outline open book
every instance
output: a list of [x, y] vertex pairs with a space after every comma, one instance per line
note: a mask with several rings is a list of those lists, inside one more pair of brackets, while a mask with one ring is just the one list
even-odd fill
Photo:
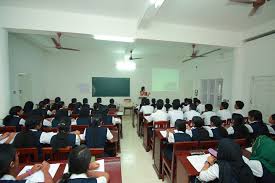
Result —
[[[95, 162], [99, 163], [99, 167], [93, 171], [95, 171], [104, 172], [105, 170], [104, 159], [101, 160], [99, 160]], [[64, 170], [64, 174], [67, 173], [68, 173], [68, 165], [67, 163]]]
[[209, 154], [205, 154], [203, 155], [196, 155], [188, 156], [187, 158], [192, 165], [197, 171], [198, 172], [200, 172], [202, 169], [205, 163], [206, 160], [207, 162], [207, 158], [211, 155]]

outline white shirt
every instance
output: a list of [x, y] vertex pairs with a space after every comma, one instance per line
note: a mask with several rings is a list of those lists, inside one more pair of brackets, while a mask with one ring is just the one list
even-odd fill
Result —
[[187, 120], [188, 121], [193, 120], [191, 119], [195, 116], [200, 116], [200, 113], [199, 113], [194, 110], [191, 110], [186, 112], [185, 111], [183, 119]]
[[211, 111], [206, 111], [208, 112], [204, 112], [201, 116], [202, 119], [204, 119], [204, 125], [210, 125], [211, 124], [211, 120], [210, 120], [212, 116], [215, 116], [217, 114], [215, 112]]
[[181, 119], [182, 121], [183, 117], [183, 112], [178, 110], [171, 110], [173, 111], [168, 111], [168, 120], [170, 120], [170, 127], [174, 127], [175, 125], [175, 123], [177, 119]]
[[[112, 140], [113, 139], [113, 135], [109, 129], [107, 127], [107, 132], [106, 136], [107, 140]], [[85, 129], [83, 134], [80, 135], [81, 140], [85, 140], [86, 133], [86, 129]]]
[[[215, 164], [211, 166], [206, 170], [201, 171], [199, 176], [198, 177], [200, 181], [204, 181], [207, 182], [212, 181], [219, 178], [219, 167], [217, 163], [215, 163]], [[263, 175], [263, 169], [261, 163], [257, 160], [248, 160], [248, 159], [243, 157], [244, 162], [249, 166], [252, 171], [253, 175], [257, 177], [262, 177]]]
[[[40, 138], [40, 143], [45, 144], [50, 144], [51, 138], [58, 133], [54, 132], [42, 132]], [[34, 132], [38, 130], [34, 129], [31, 129], [31, 131], [35, 131]]]
[[203, 126], [203, 128], [207, 130], [209, 134], [209, 137], [213, 138], [213, 133], [212, 129], [216, 129], [217, 127]]
[[247, 114], [241, 109], [235, 109], [232, 113], [232, 114], [236, 113], [234, 114], [240, 114], [244, 117], [247, 117]]
[[199, 104], [196, 109], [198, 113], [199, 112], [200, 114], [205, 111], [205, 105], [201, 104]]
[[186, 105], [188, 106], [183, 105], [182, 111], [185, 112], [189, 111], [190, 109], [190, 107], [189, 109], [190, 105]]
[[152, 122], [153, 120], [153, 122], [162, 121], [168, 121], [169, 119], [168, 120], [168, 115], [166, 111], [161, 110], [157, 110], [157, 111], [153, 113], [149, 116], [146, 116], [146, 118], [148, 122]]
[[257, 122], [258, 121], [252, 121], [254, 122], [249, 122], [249, 124], [245, 124], [245, 125], [247, 128], [249, 132], [249, 133], [253, 133], [254, 131], [250, 124]]
[[[174, 134], [170, 132], [169, 131], [168, 138], [169, 139], [167, 139], [169, 143], [175, 143]], [[182, 131], [174, 130], [175, 133], [185, 133]]]
[[272, 125], [268, 124], [266, 125], [269, 131], [269, 133], [275, 135], [275, 130], [270, 126]]
[[216, 112], [217, 116], [218, 116], [222, 119], [220, 120], [225, 120], [233, 118], [232, 117], [232, 115], [230, 111], [226, 109], [222, 109], [224, 110], [220, 110]]
[[[70, 177], [70, 179], [77, 179], [84, 178], [88, 178], [87, 174], [85, 173], [81, 174], [72, 174]], [[98, 183], [107, 183], [107, 179], [103, 176], [96, 178], [97, 182]]]
[[150, 105], [145, 105], [147, 106], [142, 106], [140, 110], [140, 112], [144, 114], [144, 115], [151, 114], [154, 112], [154, 107]]
[[[2, 176], [2, 178], [0, 178], [0, 180], [6, 180], [7, 182], [7, 180], [12, 181], [16, 181], [16, 177], [15, 179], [12, 175], [5, 174], [7, 175]], [[35, 183], [35, 182], [28, 180], [26, 180], [26, 183]], [[1, 182], [2, 181], [0, 181], [0, 182]]]

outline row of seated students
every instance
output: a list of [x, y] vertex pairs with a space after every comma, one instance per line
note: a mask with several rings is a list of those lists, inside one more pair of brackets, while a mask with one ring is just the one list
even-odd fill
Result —
[[[98, 172], [94, 171], [99, 165], [95, 162], [91, 162], [91, 154], [89, 150], [84, 144], [80, 146], [76, 147], [70, 152], [68, 159], [68, 173], [65, 173], [59, 183], [68, 183], [66, 182], [75, 183], [105, 183], [109, 182], [109, 174], [105, 172]], [[7, 144], [0, 144], [0, 182], [7, 183], [17, 182], [22, 183], [26, 182], [27, 183], [32, 183], [28, 180], [23, 180], [27, 177], [35, 173], [40, 170], [41, 170], [44, 176], [44, 183], [54, 183], [53, 178], [49, 172], [50, 164], [44, 160], [42, 163], [35, 164], [28, 172], [24, 173], [19, 176], [17, 175], [19, 166], [19, 158], [15, 148], [11, 145]]]

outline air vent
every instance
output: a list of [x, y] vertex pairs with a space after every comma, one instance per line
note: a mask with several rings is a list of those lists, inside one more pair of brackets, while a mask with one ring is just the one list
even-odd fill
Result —
[[269, 36], [273, 34], [275, 34], [275, 30], [271, 30], [271, 31], [261, 34], [258, 35], [244, 40], [245, 43], [253, 41], [264, 37]]

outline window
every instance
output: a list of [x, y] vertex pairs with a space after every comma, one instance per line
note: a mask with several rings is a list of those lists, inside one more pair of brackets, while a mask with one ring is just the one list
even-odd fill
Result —
[[215, 109], [215, 107], [217, 108], [219, 107], [221, 102], [222, 102], [222, 93], [223, 83], [223, 79], [209, 79], [205, 80], [201, 80], [201, 90], [200, 94], [201, 102], [204, 104], [212, 104]]

